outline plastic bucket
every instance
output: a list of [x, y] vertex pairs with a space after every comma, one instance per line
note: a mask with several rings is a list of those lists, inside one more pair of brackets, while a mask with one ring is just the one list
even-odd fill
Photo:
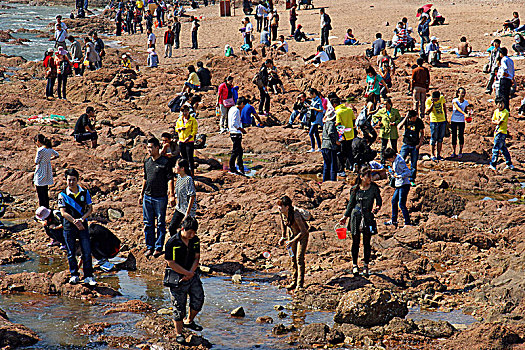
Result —
[[472, 118], [473, 117], [469, 116], [465, 118], [465, 120], [467, 123], [471, 123], [472, 122]]
[[346, 239], [347, 232], [347, 228], [345, 227], [337, 227], [340, 225], [336, 225], [334, 228], [337, 235], [338, 239]]

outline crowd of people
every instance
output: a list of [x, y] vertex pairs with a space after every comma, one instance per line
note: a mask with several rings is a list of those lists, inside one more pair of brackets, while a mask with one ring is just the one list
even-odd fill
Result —
[[[401, 112], [390, 94], [400, 87], [392, 84], [396, 72], [395, 57], [415, 50], [416, 45], [406, 17], [397, 23], [391, 43], [386, 42], [379, 32], [366, 54], [372, 63], [364, 69], [364, 95], [361, 104], [357, 95], [341, 97], [333, 91], [327, 94], [312, 87], [297, 94], [285, 128], [293, 128], [298, 123], [308, 134], [310, 147], [305, 152], [323, 155], [322, 181], [335, 181], [355, 173], [347, 207], [338, 224], [348, 226], [352, 238], [351, 251], [354, 275], [370, 275], [371, 237], [379, 231], [375, 217], [383, 205], [380, 187], [375, 181], [385, 179], [394, 190], [391, 202], [391, 217], [384, 225], [398, 228], [399, 209], [405, 226], [413, 225], [407, 206], [408, 193], [416, 184], [420, 148], [427, 139], [425, 123], [429, 124], [430, 161], [443, 162], [443, 143], [450, 132], [452, 152], [447, 160], [463, 159], [466, 123], [472, 122], [472, 106], [467, 99], [467, 87], [458, 87], [454, 96], [446, 96], [437, 90], [430, 91], [431, 75], [427, 65], [442, 66], [442, 58], [438, 39], [430, 34], [430, 26], [444, 24], [444, 17], [427, 7], [419, 9], [417, 32], [420, 37], [420, 51], [409, 81], [409, 93], [413, 99], [413, 107]], [[174, 133], [164, 132], [159, 139], [153, 136], [147, 140], [147, 157], [144, 162], [143, 178], [139, 202], [143, 210], [145, 257], [153, 259], [164, 256], [167, 266], [164, 284], [169, 287], [173, 298], [177, 342], [183, 343], [182, 328], [203, 330], [194, 320], [204, 304], [204, 292], [198, 274], [200, 246], [196, 216], [198, 206], [194, 152], [199, 127], [197, 118], [203, 95], [212, 85], [212, 74], [200, 61], [197, 68], [188, 65], [188, 78], [179, 94], [169, 105], [177, 115], [173, 124]], [[87, 221], [94, 209], [89, 190], [79, 186], [80, 174], [74, 168], [66, 169], [67, 188], [58, 195], [58, 210], [51, 210], [48, 189], [54, 183], [51, 161], [59, 157], [50, 140], [40, 133], [33, 139], [37, 147], [34, 181], [39, 204], [35, 217], [42, 221], [53, 246], [58, 246], [67, 251], [71, 284], [80, 283], [75, 241], [79, 239], [85, 284], [95, 286]], [[228, 133], [232, 143], [229, 170], [231, 174], [245, 176], [242, 140], [252, 126], [264, 126], [264, 119], [271, 116], [271, 94], [286, 93], [273, 60], [268, 58], [261, 65], [252, 80], [259, 92], [257, 110], [255, 100], [241, 94], [231, 74], [217, 87], [216, 109], [219, 134]], [[100, 69], [105, 55], [104, 44], [95, 31], [84, 38], [84, 46], [69, 33], [61, 17], [57, 15], [55, 27], [55, 48], [47, 51], [44, 60], [47, 98], [54, 98], [54, 83], [58, 80], [58, 98], [66, 99], [67, 76], [83, 74], [85, 68], [92, 70]], [[140, 0], [116, 5], [116, 35], [143, 33], [142, 20], [146, 23], [148, 66], [157, 68], [159, 61], [155, 49], [157, 40], [152, 28], [168, 26], [164, 36], [164, 58], [172, 58], [173, 49], [179, 49], [181, 26], [178, 17], [185, 16], [183, 6], [177, 3], [172, 6], [161, 1], [144, 3]], [[496, 92], [492, 122], [495, 126], [494, 143], [489, 168], [497, 172], [499, 153], [503, 154], [507, 169], [515, 169], [505, 142], [508, 136], [509, 101], [514, 80], [514, 64], [500, 39], [494, 39], [489, 50], [487, 93]], [[293, 277], [288, 290], [304, 288], [305, 258], [309, 236], [309, 212], [294, 206], [289, 196], [282, 196], [278, 201], [282, 231], [279, 243], [286, 246], [292, 259]], [[247, 16], [242, 21], [243, 50], [252, 50], [255, 32], [261, 32], [261, 42], [284, 54], [290, 50], [285, 35], [277, 35], [280, 19], [272, 1], [260, 1], [255, 8], [255, 26]], [[76, 123], [72, 134], [76, 142], [97, 148], [96, 111], [89, 105]], [[318, 65], [336, 57], [329, 43], [332, 20], [322, 7], [320, 11], [320, 44], [315, 55], [304, 59]], [[290, 35], [297, 41], [309, 40], [298, 22], [297, 5], [293, 4], [289, 11]], [[456, 52], [458, 57], [468, 57], [472, 52], [472, 47], [463, 36]], [[519, 18], [516, 12], [513, 19], [504, 23], [504, 31], [520, 31]], [[198, 18], [192, 17], [192, 49], [197, 49]], [[347, 29], [344, 45], [359, 45], [351, 29]], [[519, 33], [520, 38], [512, 48], [519, 53], [525, 51], [525, 45]], [[123, 54], [122, 67], [131, 69], [131, 55]], [[364, 252], [363, 267], [359, 267], [359, 250], [362, 238]], [[171, 221], [166, 225], [168, 206], [174, 207]], [[190, 312], [186, 312], [186, 296], [190, 297]], [[87, 4], [78, 2], [77, 9], [87, 9]], [[392, 58], [387, 50], [394, 49]], [[449, 102], [452, 112], [449, 119]]]

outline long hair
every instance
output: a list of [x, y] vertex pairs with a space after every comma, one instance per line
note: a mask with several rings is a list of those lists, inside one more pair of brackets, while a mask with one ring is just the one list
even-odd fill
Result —
[[189, 176], [191, 176], [191, 173], [189, 163], [187, 159], [181, 158], [177, 161], [177, 165], [182, 168], [184, 169], [184, 173]]
[[367, 176], [371, 176], [371, 172], [370, 168], [364, 168], [358, 175], [354, 181], [352, 191], [354, 194], [358, 191], [357, 190], [361, 189], [362, 179], [362, 178]]
[[292, 200], [286, 195], [285, 195], [280, 198], [280, 201], [283, 206], [288, 206], [288, 212], [286, 225], [290, 228], [293, 224], [295, 220], [294, 217], [294, 209], [292, 204]]

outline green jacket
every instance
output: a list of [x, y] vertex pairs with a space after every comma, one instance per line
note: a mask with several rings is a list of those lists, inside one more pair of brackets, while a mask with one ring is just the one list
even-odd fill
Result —
[[[399, 124], [402, 120], [398, 110], [394, 108], [391, 109], [389, 114], [386, 109], [387, 108], [382, 108], [374, 115], [372, 119], [374, 123], [381, 122], [381, 127], [379, 137], [385, 139], [399, 139], [397, 124]], [[397, 125], [389, 125], [394, 122]]]

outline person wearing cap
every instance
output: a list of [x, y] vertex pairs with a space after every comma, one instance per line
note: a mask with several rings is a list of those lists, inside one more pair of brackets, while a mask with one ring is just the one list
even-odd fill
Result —
[[441, 156], [443, 138], [444, 140], [447, 124], [447, 112], [445, 99], [439, 91], [433, 91], [432, 96], [428, 98], [425, 104], [425, 114], [430, 116], [430, 120], [431, 140], [430, 139], [432, 157], [430, 158], [434, 161], [438, 161], [443, 159]]
[[198, 49], [198, 28], [200, 27], [199, 20], [195, 17], [193, 17], [192, 22], [191, 30], [192, 46], [191, 48], [194, 49]]
[[50, 247], [55, 246], [61, 246], [61, 249], [65, 249], [65, 241], [63, 231], [63, 217], [59, 210], [51, 210], [44, 206], [40, 206], [35, 213], [35, 218], [40, 221], [43, 226], [46, 233], [52, 240], [52, 241], [46, 245]]
[[499, 54], [501, 43], [501, 39], [495, 39], [491, 42], [492, 50], [490, 50], [489, 61], [487, 65], [487, 69], [486, 72], [490, 73], [489, 78], [485, 92], [487, 94], [491, 94], [493, 90], [493, 87], [497, 71], [498, 71], [498, 66]]
[[307, 36], [302, 30], [302, 26], [303, 25], [299, 24], [293, 35], [294, 39], [298, 42], [303, 41], [310, 41], [310, 40]]
[[147, 61], [147, 66], [151, 68], [155, 68], [158, 67], [159, 61], [158, 56], [153, 47], [151, 47], [147, 49], [148, 54]]
[[57, 74], [57, 68], [55, 59], [54, 54], [54, 50], [51, 48], [46, 51], [45, 56], [43, 61], [43, 65], [46, 69], [45, 76], [47, 80], [46, 87], [46, 98], [51, 100], [54, 96], [54, 85], [56, 80]]
[[430, 39], [431, 42], [426, 46], [425, 50], [425, 54], [427, 58], [427, 62], [428, 62], [433, 66], [439, 65], [440, 64], [441, 52], [439, 46], [438, 40], [439, 39], [434, 36]]
[[71, 276], [69, 280], [70, 285], [80, 283], [78, 263], [76, 257], [76, 239], [79, 239], [82, 256], [82, 260], [84, 276], [84, 283], [95, 287], [96, 282], [93, 276], [93, 271], [91, 253], [91, 246], [87, 218], [93, 213], [93, 207], [90, 192], [78, 185], [79, 174], [76, 169], [71, 168], [66, 170], [65, 175], [67, 183], [67, 188], [58, 195], [58, 206], [63, 217], [64, 238], [66, 245], [69, 268]]
[[323, 158], [323, 182], [328, 181], [337, 181], [338, 166], [337, 155], [340, 144], [338, 132], [336, 128], [336, 116], [337, 114], [333, 106], [336, 105], [336, 106], [340, 105], [340, 99], [334, 92], [328, 95], [330, 104], [323, 118], [322, 135], [321, 151]]
[[62, 27], [60, 23], [55, 24], [55, 37], [54, 35], [55, 41], [55, 48], [57, 48], [61, 47], [65, 49], [67, 48], [67, 46], [65, 41], [67, 37], [67, 30]]

